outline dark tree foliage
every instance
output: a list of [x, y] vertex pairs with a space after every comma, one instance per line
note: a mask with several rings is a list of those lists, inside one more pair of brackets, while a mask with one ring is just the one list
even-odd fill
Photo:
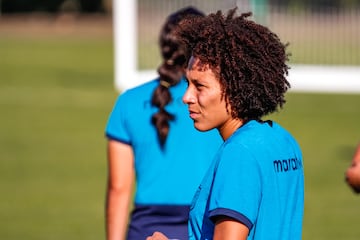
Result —
[[[54, 13], [58, 12], [60, 10], [60, 6], [66, 1], [64, 0], [0, 0], [1, 5], [0, 8], [2, 13], [28, 13], [36, 11], [40, 11]], [[79, 9], [80, 12], [102, 12], [103, 10], [102, 4], [102, 0], [76, 0], [80, 8]]]
[[356, 7], [360, 8], [360, 1], [358, 0], [267, 0], [270, 5], [276, 7], [282, 8], [285, 9], [293, 8], [295, 6], [304, 10], [309, 10], [315, 12], [329, 12], [338, 11], [343, 9], [347, 9]]
[[81, 7], [81, 11], [84, 12], [98, 12], [103, 11], [102, 6], [102, 1], [100, 0], [79, 0], [80, 5]]
[[[295, 6], [304, 10], [309, 10], [315, 12], [329, 12], [338, 11], [343, 9], [356, 8], [360, 8], [360, 0], [264, 0], [264, 2], [267, 2], [270, 6], [284, 9], [284, 10], [293, 8]], [[66, 0], [0, 0], [0, 11], [3, 13], [23, 13], [37, 11], [41, 11], [54, 13], [59, 11], [61, 6]], [[97, 12], [102, 12], [104, 11], [102, 3], [102, 0], [74, 0], [79, 7], [79, 11], [88, 13]]]

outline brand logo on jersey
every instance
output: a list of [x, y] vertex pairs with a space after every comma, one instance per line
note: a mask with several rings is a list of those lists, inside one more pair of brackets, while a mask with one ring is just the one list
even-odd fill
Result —
[[296, 158], [291, 158], [289, 159], [279, 160], [275, 160], [273, 161], [274, 169], [275, 172], [283, 172], [294, 171], [302, 168], [302, 162]]

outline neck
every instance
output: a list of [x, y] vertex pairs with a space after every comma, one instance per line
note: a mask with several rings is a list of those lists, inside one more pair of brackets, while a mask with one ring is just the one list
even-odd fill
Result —
[[244, 121], [241, 119], [231, 119], [228, 121], [220, 127], [219, 126], [218, 130], [223, 140], [225, 141], [240, 127], [244, 124]]

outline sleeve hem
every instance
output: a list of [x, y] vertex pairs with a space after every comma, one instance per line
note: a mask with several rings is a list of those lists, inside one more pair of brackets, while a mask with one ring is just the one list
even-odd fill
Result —
[[218, 208], [213, 210], [209, 212], [209, 217], [213, 222], [217, 217], [224, 216], [229, 217], [235, 220], [240, 222], [246, 226], [247, 228], [248, 226], [249, 231], [252, 229], [253, 225], [253, 223], [244, 215], [240, 213], [233, 210], [228, 209], [224, 208]]
[[132, 145], [131, 144], [130, 142], [117, 137], [108, 133], [105, 134], [105, 135], [108, 140], [114, 140], [128, 145]]

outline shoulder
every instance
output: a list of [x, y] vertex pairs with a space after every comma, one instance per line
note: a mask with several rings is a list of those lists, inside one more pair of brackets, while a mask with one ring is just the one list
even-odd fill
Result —
[[292, 138], [292, 136], [287, 130], [277, 123], [273, 121], [267, 120], [269, 121], [261, 121], [251, 120], [236, 131], [233, 135], [231, 140], [238, 143], [242, 143], [247, 146], [255, 147], [260, 145], [269, 143], [271, 139], [282, 137], [288, 138]]
[[147, 97], [152, 95], [152, 93], [158, 85], [159, 84], [159, 80], [158, 78], [142, 84], [133, 88], [128, 89], [121, 93], [119, 97], [122, 98], [136, 98]]
[[248, 142], [243, 135], [236, 135], [224, 142], [222, 146], [219, 151], [221, 165], [226, 166], [229, 168], [243, 169], [239, 166], [252, 165], [256, 159], [255, 155], [256, 151], [253, 144]]
[[140, 109], [139, 105], [140, 106], [146, 107], [146, 106], [150, 105], [152, 94], [152, 93], [157, 85], [158, 81], [157, 79], [150, 81], [139, 86], [129, 89], [126, 90], [119, 94], [116, 100], [113, 108], [112, 115], [121, 114], [123, 117], [127, 114], [129, 114], [137, 109]]
[[270, 136], [269, 132], [271, 131], [272, 126], [265, 122], [260, 122], [253, 120], [251, 120], [237, 130], [233, 134], [224, 144], [223, 151], [223, 155], [226, 157], [232, 158], [231, 155], [243, 158], [251, 159], [255, 159], [258, 154], [264, 149], [266, 149]]
[[242, 148], [247, 148], [257, 144], [257, 142], [265, 136], [265, 134], [267, 127], [265, 124], [259, 123], [259, 122], [255, 120], [251, 120], [245, 124], [235, 131], [231, 137], [226, 141], [229, 148], [237, 147], [242, 146]]

